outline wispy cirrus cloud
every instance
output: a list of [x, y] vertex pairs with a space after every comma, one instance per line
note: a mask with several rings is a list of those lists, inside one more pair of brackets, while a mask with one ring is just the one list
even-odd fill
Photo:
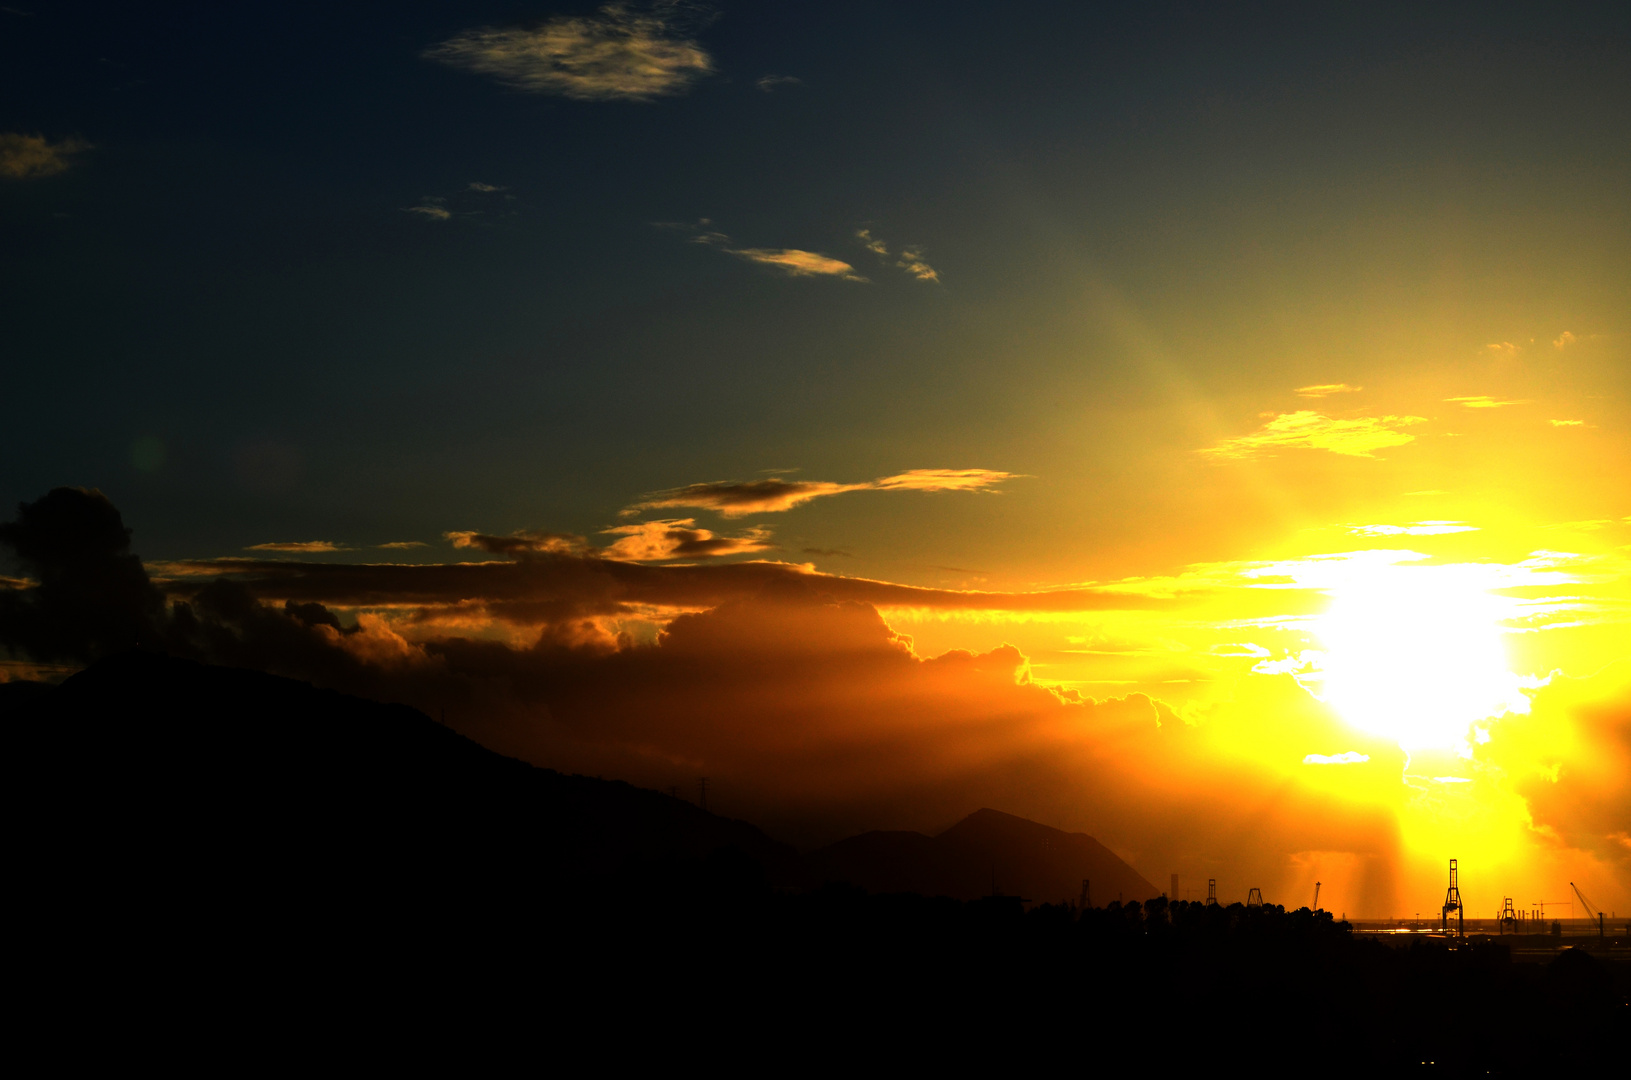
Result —
[[870, 229], [861, 229], [856, 232], [856, 237], [867, 250], [878, 256], [882, 261], [889, 262], [893, 259], [892, 265], [903, 270], [916, 279], [922, 281], [938, 282], [940, 278], [938, 272], [926, 262], [920, 248], [912, 246], [902, 248], [897, 255], [892, 255], [887, 243], [871, 234]]
[[1299, 396], [1307, 398], [1324, 398], [1335, 394], [1354, 393], [1362, 391], [1364, 387], [1351, 385], [1344, 383], [1336, 383], [1334, 384], [1317, 384], [1297, 388], [1293, 391]]
[[13, 179], [25, 179], [49, 176], [64, 172], [70, 165], [72, 156], [93, 148], [90, 143], [74, 137], [52, 142], [40, 134], [0, 133], [0, 176]]
[[293, 553], [331, 553], [351, 550], [348, 546], [325, 540], [270, 542], [248, 546], [244, 550], [251, 551]]
[[1457, 404], [1470, 409], [1497, 409], [1506, 407], [1530, 404], [1529, 399], [1502, 400], [1486, 395], [1473, 395], [1447, 398], [1443, 400], [1449, 403]]
[[928, 492], [989, 490], [1006, 480], [1017, 478], [1017, 474], [985, 469], [917, 469], [864, 482], [848, 483], [785, 479], [778, 477], [752, 481], [723, 481], [700, 483], [654, 493], [622, 512], [626, 515], [649, 509], [683, 508], [712, 510], [728, 518], [755, 514], [787, 511], [817, 498], [859, 491], [911, 490]]
[[1428, 520], [1402, 525], [1387, 524], [1353, 525], [1348, 526], [1350, 532], [1360, 536], [1441, 535], [1478, 531], [1478, 527], [1469, 525], [1462, 521]]
[[771, 93], [780, 87], [802, 85], [802, 80], [793, 76], [766, 74], [755, 81], [755, 86], [762, 92]]
[[1411, 442], [1415, 437], [1401, 429], [1426, 421], [1421, 417], [1392, 415], [1346, 419], [1332, 418], [1310, 410], [1276, 415], [1253, 433], [1223, 440], [1211, 447], [1202, 448], [1199, 452], [1216, 458], [1243, 459], [1289, 449], [1319, 449], [1346, 456], [1374, 458], [1375, 451]]
[[1314, 754], [1307, 754], [1303, 759], [1303, 764], [1320, 765], [1334, 765], [1367, 763], [1370, 759], [1368, 755], [1352, 751], [1332, 755]]
[[461, 33], [424, 51], [425, 58], [490, 77], [513, 89], [589, 101], [621, 101], [642, 102], [686, 92], [694, 82], [716, 70], [711, 56], [697, 41], [687, 36], [686, 15], [696, 10], [689, 5], [669, 1], [642, 8], [611, 2], [589, 16], [557, 15], [532, 28], [476, 28]]
[[676, 223], [658, 223], [658, 227], [691, 233], [692, 241], [746, 261], [769, 267], [793, 277], [830, 277], [861, 283], [869, 281], [849, 263], [821, 253], [797, 248], [762, 248], [737, 246], [728, 235], [712, 228], [712, 222], [704, 217], [695, 225]]

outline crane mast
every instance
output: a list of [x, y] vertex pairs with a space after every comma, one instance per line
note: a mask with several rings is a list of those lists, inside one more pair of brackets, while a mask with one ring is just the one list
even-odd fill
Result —
[[1590, 902], [1576, 885], [1571, 880], [1570, 885], [1588, 915], [1594, 915], [1599, 923], [1599, 929], [1600, 937], [1605, 936], [1604, 919], [1603, 912]]

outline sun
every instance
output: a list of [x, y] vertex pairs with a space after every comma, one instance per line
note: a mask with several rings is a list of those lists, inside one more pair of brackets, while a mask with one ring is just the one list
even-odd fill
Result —
[[1320, 698], [1331, 704], [1346, 721], [1363, 730], [1395, 740], [1407, 752], [1426, 749], [1467, 750], [1472, 724], [1508, 712], [1528, 712], [1529, 699], [1523, 692], [1524, 680], [1510, 670], [1503, 627], [1504, 599], [1493, 594], [1476, 566], [1388, 566], [1371, 566], [1334, 589], [1332, 604], [1317, 621], [1316, 633], [1324, 647]]

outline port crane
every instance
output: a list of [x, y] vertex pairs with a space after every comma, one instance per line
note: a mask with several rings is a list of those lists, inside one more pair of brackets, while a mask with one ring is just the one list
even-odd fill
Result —
[[1317, 881], [1316, 883], [1313, 897], [1312, 910], [1317, 912], [1319, 909], [1318, 905], [1319, 895], [1322, 883]]
[[1571, 880], [1570, 885], [1588, 915], [1594, 915], [1599, 923], [1599, 931], [1600, 937], [1604, 937], [1604, 916], [1602, 911], [1591, 904], [1578, 887]]

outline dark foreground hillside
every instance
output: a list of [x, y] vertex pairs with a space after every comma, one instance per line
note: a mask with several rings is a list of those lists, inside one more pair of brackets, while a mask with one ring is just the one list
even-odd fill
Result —
[[[107, 1060], [218, 1068], [325, 1061], [439, 1063], [466, 1072], [486, 1064], [755, 1068], [1079, 1067], [1097, 1073], [1238, 1066], [1346, 1075], [1436, 1062], [1441, 1072], [1510, 1074], [1615, 1058], [1626, 1026], [1626, 966], [1571, 952], [1548, 966], [1513, 964], [1499, 944], [1395, 950], [1357, 938], [1323, 912], [1178, 904], [1022, 907], [1010, 897], [964, 901], [818, 884], [827, 874], [752, 827], [628, 785], [560, 775], [497, 756], [408, 709], [364, 702], [270, 677], [132, 653], [103, 662], [52, 691], [9, 695], [5, 713], [12, 911], [7, 967], [22, 1003], [12, 1025], [68, 1064]], [[986, 813], [957, 827], [985, 846], [1040, 826]]]

